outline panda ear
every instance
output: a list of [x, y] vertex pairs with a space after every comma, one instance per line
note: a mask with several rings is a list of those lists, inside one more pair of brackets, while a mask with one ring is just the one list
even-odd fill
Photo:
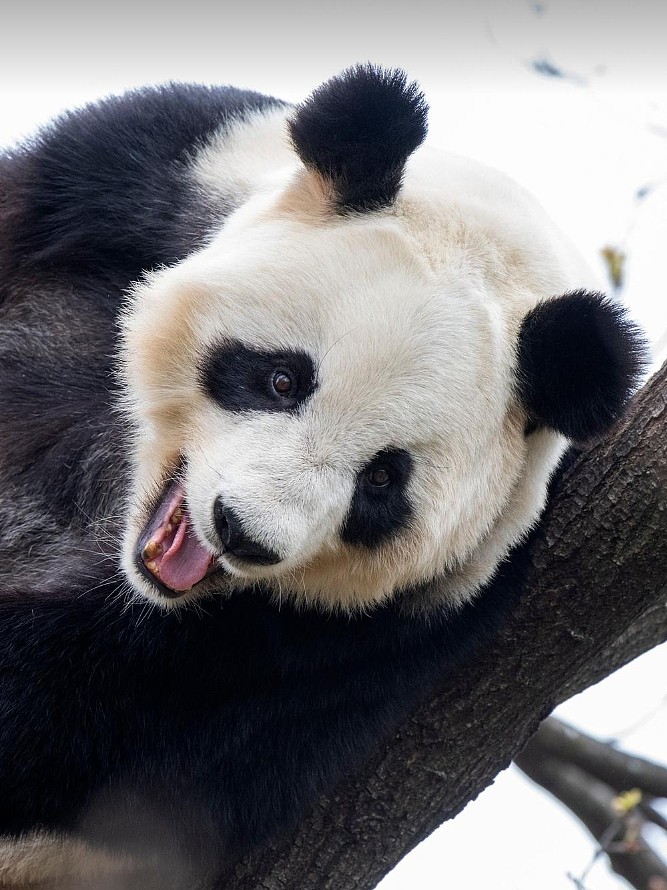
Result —
[[388, 206], [395, 200], [401, 185], [404, 168], [408, 157], [424, 140], [427, 130], [427, 104], [416, 83], [408, 83], [405, 73], [400, 70], [387, 70], [368, 64], [354, 67], [324, 83], [296, 111], [289, 124], [293, 145], [304, 164], [323, 179], [339, 212], [375, 210]]
[[613, 424], [620, 415], [628, 398], [638, 383], [648, 359], [646, 342], [639, 328], [628, 319], [624, 309], [601, 294], [581, 290], [539, 303], [524, 319], [518, 340], [518, 372], [521, 397], [532, 421], [548, 426], [577, 441], [598, 437]]

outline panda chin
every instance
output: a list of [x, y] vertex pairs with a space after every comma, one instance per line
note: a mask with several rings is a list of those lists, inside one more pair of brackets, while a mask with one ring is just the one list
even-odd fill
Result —
[[185, 491], [181, 482], [172, 479], [165, 487], [150, 518], [139, 536], [135, 552], [134, 563], [141, 576], [163, 595], [170, 599], [179, 598], [190, 592], [206, 578], [219, 569], [214, 556], [201, 542], [194, 532], [192, 521], [185, 503]]

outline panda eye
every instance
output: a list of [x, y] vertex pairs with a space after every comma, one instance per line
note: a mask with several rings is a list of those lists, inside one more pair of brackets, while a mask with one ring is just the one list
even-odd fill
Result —
[[293, 374], [286, 370], [281, 368], [274, 371], [271, 380], [271, 387], [274, 393], [281, 398], [292, 398], [295, 394], [298, 388], [297, 382]]
[[341, 528], [341, 539], [348, 544], [373, 548], [397, 535], [410, 524], [413, 509], [408, 490], [409, 481], [412, 474], [413, 460], [408, 451], [399, 448], [389, 447], [376, 453], [358, 472], [349, 509]]
[[224, 409], [230, 411], [295, 411], [312, 396], [317, 386], [314, 360], [305, 352], [290, 349], [266, 350], [255, 348], [236, 340], [222, 340], [211, 345], [204, 357], [199, 369], [199, 383], [208, 396]]
[[367, 471], [366, 478], [369, 484], [374, 488], [384, 488], [388, 486], [391, 480], [389, 472], [384, 466], [376, 466]]

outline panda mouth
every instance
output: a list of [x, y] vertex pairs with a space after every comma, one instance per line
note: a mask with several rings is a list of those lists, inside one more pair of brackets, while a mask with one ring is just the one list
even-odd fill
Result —
[[138, 540], [135, 562], [139, 572], [165, 595], [170, 598], [181, 596], [201, 581], [216, 568], [215, 558], [200, 542], [194, 531], [192, 521], [186, 507], [184, 486], [175, 480], [167, 485], [152, 514]]

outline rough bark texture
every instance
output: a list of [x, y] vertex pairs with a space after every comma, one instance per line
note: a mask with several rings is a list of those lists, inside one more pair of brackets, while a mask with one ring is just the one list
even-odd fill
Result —
[[292, 837], [240, 864], [222, 886], [227, 890], [371, 890], [405, 854], [478, 795], [518, 753], [544, 717], [560, 703], [667, 638], [667, 366], [637, 395], [627, 416], [608, 438], [594, 447], [564, 474], [532, 550], [532, 564], [521, 603], [500, 640], [446, 682], [433, 699], [421, 707], [374, 757], [361, 774], [350, 778], [331, 798], [323, 799]]

